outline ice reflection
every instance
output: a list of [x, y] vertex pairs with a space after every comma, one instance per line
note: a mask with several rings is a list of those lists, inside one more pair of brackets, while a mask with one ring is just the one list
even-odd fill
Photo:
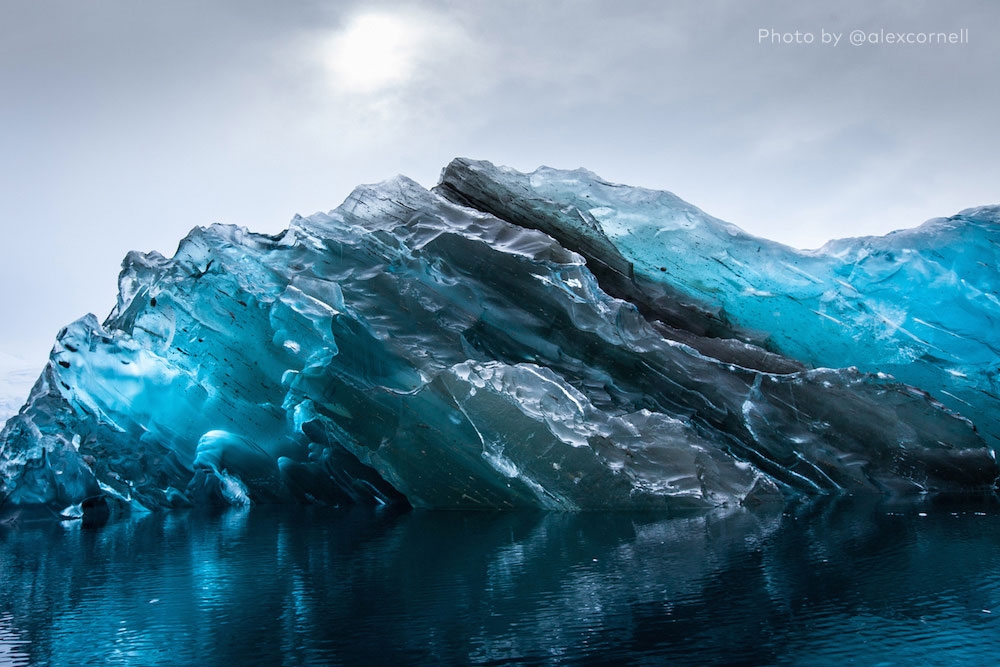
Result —
[[5, 612], [0, 612], [0, 665], [8, 665], [12, 667], [17, 667], [30, 664], [27, 649], [27, 642], [9, 624], [11, 619], [9, 614]]
[[804, 505], [782, 513], [735, 510], [682, 518], [637, 514], [407, 512], [259, 508], [211, 516], [175, 512], [71, 529], [53, 523], [23, 521], [15, 528], [0, 528], [0, 664], [199, 664], [456, 663], [551, 662], [599, 658], [623, 661], [775, 662], [990, 660], [1000, 646], [997, 634], [1000, 605], [1000, 555], [993, 545], [1000, 518], [994, 507], [894, 507], [852, 504]]

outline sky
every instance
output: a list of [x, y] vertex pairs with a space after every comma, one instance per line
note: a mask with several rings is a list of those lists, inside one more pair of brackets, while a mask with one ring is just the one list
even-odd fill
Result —
[[[103, 318], [114, 304], [120, 261], [130, 249], [170, 253], [192, 226], [223, 222], [276, 233], [295, 215], [334, 209], [355, 186], [405, 174], [430, 188], [449, 159], [464, 155], [522, 169], [586, 167], [609, 180], [671, 191], [701, 208], [758, 235], [808, 249], [836, 237], [883, 233], [1000, 200], [999, 124], [1000, 2], [918, 0], [829, 2], [726, 0], [328, 2], [69, 0], [0, 0], [0, 353], [40, 367], [60, 327], [90, 311]], [[954, 31], [968, 29], [967, 44], [864, 43], [849, 44], [850, 31], [899, 33]], [[838, 44], [822, 43], [823, 31], [843, 36]]]

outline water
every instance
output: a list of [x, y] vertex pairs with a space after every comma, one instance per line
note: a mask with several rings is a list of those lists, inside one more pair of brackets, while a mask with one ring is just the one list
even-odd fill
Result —
[[211, 515], [180, 512], [117, 520], [101, 526], [19, 520], [0, 528], [0, 665], [133, 665], [478, 664], [611, 662], [622, 664], [993, 664], [1000, 648], [1000, 510], [993, 506], [898, 506], [840, 502], [754, 512], [741, 510], [678, 518], [637, 514], [484, 513], [259, 508]]

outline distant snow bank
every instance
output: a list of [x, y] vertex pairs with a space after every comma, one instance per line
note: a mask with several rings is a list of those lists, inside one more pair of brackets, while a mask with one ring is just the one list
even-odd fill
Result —
[[2, 428], [7, 419], [16, 414], [24, 403], [34, 383], [37, 379], [41, 371], [41, 366], [33, 365], [24, 360], [5, 353], [0, 352], [0, 428]]

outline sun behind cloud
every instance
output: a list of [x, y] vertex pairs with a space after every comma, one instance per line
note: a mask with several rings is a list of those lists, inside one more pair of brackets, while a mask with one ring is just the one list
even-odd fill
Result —
[[335, 86], [347, 92], [362, 94], [375, 93], [411, 82], [418, 73], [419, 66], [433, 54], [440, 43], [439, 34], [448, 31], [447, 27], [425, 17], [388, 12], [374, 12], [357, 15], [347, 23], [343, 30], [339, 31], [324, 43], [321, 56]]

